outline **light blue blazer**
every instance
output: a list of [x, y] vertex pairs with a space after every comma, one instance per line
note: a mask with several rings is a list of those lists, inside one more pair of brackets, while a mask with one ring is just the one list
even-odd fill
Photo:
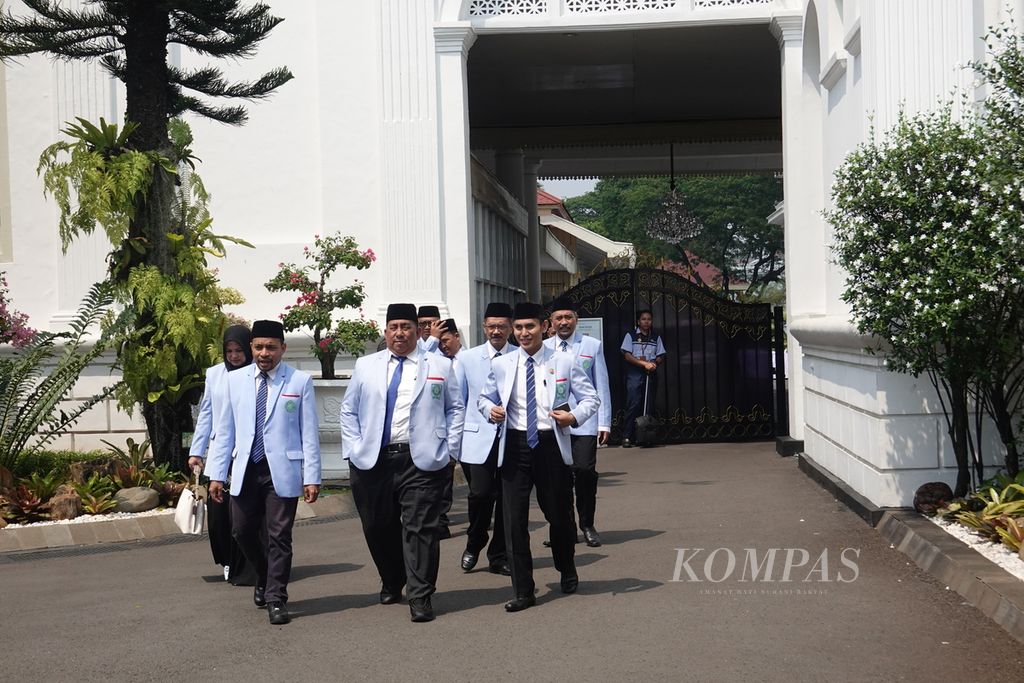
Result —
[[[458, 375], [464, 403], [468, 406], [475, 406], [478, 398], [484, 389], [491, 371], [490, 342], [485, 342], [478, 346], [462, 350], [457, 355], [456, 371]], [[476, 410], [467, 410], [462, 440], [460, 461], [465, 463], [476, 464], [483, 464], [488, 457], [498, 430], [498, 425], [487, 420]], [[518, 352], [518, 347], [510, 346], [511, 352]]]
[[[549, 403], [546, 407], [549, 411], [566, 400], [570, 400], [571, 411], [578, 424], [584, 424], [599, 408], [599, 399], [596, 391], [587, 376], [568, 353], [558, 353], [543, 345], [540, 352], [541, 363], [547, 368], [555, 371], [546, 375], [545, 379], [550, 386], [552, 379], [556, 387], [563, 382], [569, 385], [568, 396], [562, 398], [557, 390], [547, 392]], [[488, 421], [491, 408], [498, 405], [507, 406], [513, 390], [519, 356], [523, 352], [520, 348], [516, 353], [501, 356], [493, 361], [487, 383], [478, 400], [478, 410]], [[567, 466], [572, 464], [571, 440], [569, 428], [561, 428], [555, 425], [554, 432], [563, 461]], [[501, 435], [498, 458], [499, 466], [503, 461], [507, 429], [503, 429]]]
[[[598, 413], [579, 426], [571, 429], [571, 434], [581, 436], [596, 436], [599, 431], [611, 432], [611, 400], [608, 374], [602, 342], [595, 338], [577, 331], [569, 344], [567, 352], [573, 354], [577, 366], [584, 371], [597, 392], [600, 400]], [[545, 345], [560, 352], [561, 339], [556, 336], [545, 340]], [[575, 399], [570, 398], [570, 407], [575, 406]]]
[[[205, 386], [193, 434], [189, 455], [205, 458], [210, 445], [215, 437], [214, 428], [218, 421], [223, 403], [226, 379], [229, 373], [224, 363], [219, 363], [207, 369], [205, 376]], [[245, 372], [240, 369], [234, 372]]]
[[[425, 471], [440, 470], [459, 457], [465, 413], [459, 382], [450, 360], [439, 354], [417, 350], [413, 354], [416, 358], [416, 376], [410, 409], [409, 435], [411, 457], [418, 468]], [[387, 366], [392, 354], [386, 349], [357, 360], [340, 408], [340, 418], [343, 456], [359, 469], [368, 470], [376, 464], [382, 444], [387, 392]]]
[[[268, 389], [268, 407], [264, 430], [264, 447], [276, 494], [286, 499], [302, 496], [304, 485], [319, 485], [321, 481], [321, 467], [317, 411], [311, 376], [281, 362]], [[231, 496], [240, 494], [255, 434], [256, 377], [260, 370], [255, 363], [250, 366], [227, 374], [226, 390], [211, 454], [207, 462], [206, 473], [213, 481], [225, 481], [230, 467], [231, 471]], [[232, 463], [233, 451], [237, 454]]]

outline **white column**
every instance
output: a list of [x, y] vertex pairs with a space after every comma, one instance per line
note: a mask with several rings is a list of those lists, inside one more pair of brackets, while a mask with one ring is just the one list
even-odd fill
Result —
[[527, 240], [527, 282], [528, 300], [541, 304], [541, 282], [540, 267], [542, 238], [540, 225], [538, 219], [537, 188], [537, 174], [541, 164], [540, 160], [527, 157], [524, 161], [523, 186], [523, 204], [527, 211], [529, 230]]
[[[824, 287], [824, 264], [820, 262], [821, 235], [801, 234], [808, 226], [807, 220], [818, 207], [813, 206], [807, 188], [821, 184], [821, 179], [802, 166], [801, 161], [805, 155], [814, 151], [805, 149], [808, 143], [802, 135], [802, 16], [798, 13], [773, 16], [770, 27], [781, 46], [784, 195], [784, 229], [786, 276], [786, 314], [789, 324], [800, 316], [822, 311], [820, 297]], [[800, 440], [804, 439], [804, 381], [802, 369], [802, 352], [799, 343], [791, 333], [787, 333], [789, 430], [792, 438]], [[804, 253], [809, 245], [815, 253]]]
[[443, 298], [443, 273], [446, 263], [445, 235], [442, 226], [439, 177], [437, 71], [435, 49], [431, 40], [433, 25], [432, 3], [403, 0], [379, 0], [381, 129], [380, 149], [382, 217], [379, 265], [394, 275], [386, 280], [382, 302], [440, 303]]
[[[54, 107], [54, 141], [65, 137], [58, 132], [81, 117], [98, 126], [101, 116], [109, 123], [124, 124], [118, 114], [118, 100], [119, 84], [96, 63], [76, 61], [56, 61], [52, 67], [52, 87]], [[107, 277], [106, 258], [112, 247], [103, 229], [97, 226], [93, 233], [76, 237], [59, 258], [58, 273], [58, 296], [57, 309], [49, 321], [52, 325], [61, 326], [73, 318], [82, 298], [93, 284]], [[54, 225], [49, 228], [56, 231], [58, 226]]]
[[476, 253], [472, 203], [469, 141], [467, 57], [476, 35], [467, 23], [435, 26], [434, 33], [438, 90], [439, 147], [441, 183], [440, 188], [445, 264], [442, 274], [443, 297], [451, 314], [461, 329], [473, 330], [478, 322], [470, 319], [475, 308], [477, 265], [470, 255]]

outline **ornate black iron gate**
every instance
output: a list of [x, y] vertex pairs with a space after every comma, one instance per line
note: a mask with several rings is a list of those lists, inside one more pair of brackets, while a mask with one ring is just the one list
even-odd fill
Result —
[[659, 378], [651, 412], [664, 419], [668, 443], [765, 439], [774, 435], [773, 411], [772, 312], [769, 304], [742, 304], [718, 297], [671, 272], [651, 269], [626, 269], [601, 272], [567, 291], [566, 295], [577, 304], [579, 318], [599, 318], [611, 387], [613, 410], [612, 442], [619, 442], [625, 403], [625, 366], [620, 348], [624, 335], [634, 329], [636, 312], [647, 308], [653, 311], [655, 333], [661, 335], [668, 357], [658, 372]]

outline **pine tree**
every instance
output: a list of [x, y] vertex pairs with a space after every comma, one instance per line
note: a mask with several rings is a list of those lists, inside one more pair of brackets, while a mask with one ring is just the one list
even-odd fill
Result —
[[[126, 120], [134, 125], [126, 147], [142, 152], [153, 152], [176, 162], [181, 161], [181, 150], [174, 150], [167, 128], [171, 118], [188, 111], [223, 123], [241, 125], [247, 119], [246, 109], [237, 100], [262, 100], [293, 77], [288, 68], [276, 68], [253, 82], [229, 82], [221, 70], [214, 66], [183, 70], [167, 63], [168, 44], [176, 44], [216, 59], [249, 58], [281, 19], [270, 14], [268, 5], [259, 3], [244, 8], [237, 0], [87, 0], [81, 8], [69, 9], [56, 0], [20, 0], [28, 10], [14, 14], [9, 7], [0, 13], [0, 59], [7, 61], [29, 54], [44, 54], [63, 59], [98, 60], [106, 70], [124, 83], [126, 91]], [[176, 265], [167, 235], [178, 230], [172, 217], [176, 177], [159, 164], [154, 164], [152, 181], [145, 192], [138, 193], [125, 244], [116, 246], [111, 259], [111, 279], [124, 283], [136, 266], [156, 267], [165, 276], [175, 276]], [[192, 429], [189, 401], [146, 403], [143, 410], [157, 462], [168, 462], [180, 467], [184, 462], [180, 433]], [[142, 314], [136, 323], [141, 330], [152, 323], [152, 318]]]

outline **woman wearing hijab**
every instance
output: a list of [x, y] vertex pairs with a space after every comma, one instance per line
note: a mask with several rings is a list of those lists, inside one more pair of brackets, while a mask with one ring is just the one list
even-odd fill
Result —
[[[253, 360], [250, 329], [243, 325], [235, 325], [226, 329], [223, 338], [223, 350], [224, 362], [211, 367], [206, 372], [205, 387], [193, 436], [188, 463], [193, 470], [197, 467], [202, 469], [208, 448], [216, 436], [214, 432], [222, 407], [228, 373], [250, 365]], [[229, 500], [226, 494], [222, 503], [217, 503], [207, 496], [207, 526], [214, 562], [223, 566], [225, 580], [229, 580], [236, 585], [251, 585], [255, 583], [255, 572], [248, 566], [242, 553], [232, 537]]]

